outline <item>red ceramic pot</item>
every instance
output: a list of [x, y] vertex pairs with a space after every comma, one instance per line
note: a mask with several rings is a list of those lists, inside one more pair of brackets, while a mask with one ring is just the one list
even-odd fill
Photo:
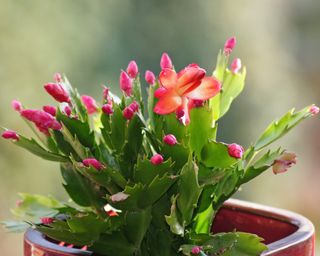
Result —
[[[224, 205], [217, 215], [214, 221], [212, 231], [213, 233], [226, 232], [236, 230], [246, 232], [254, 233], [264, 238], [269, 249], [262, 254], [264, 256], [315, 256], [314, 243], [315, 239], [314, 232], [314, 228], [311, 222], [303, 216], [296, 214], [292, 212], [255, 204], [233, 199], [229, 199]], [[93, 255], [92, 252], [73, 248], [69, 248], [61, 246], [45, 238], [42, 234], [37, 231], [29, 229], [25, 234], [24, 243], [24, 256], [56, 256], [79, 255]]]

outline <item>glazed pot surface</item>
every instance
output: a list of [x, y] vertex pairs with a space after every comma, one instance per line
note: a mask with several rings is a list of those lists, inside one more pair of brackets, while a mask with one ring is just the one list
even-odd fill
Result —
[[[314, 245], [314, 228], [311, 222], [301, 215], [291, 212], [234, 199], [229, 199], [218, 213], [213, 223], [212, 230], [213, 233], [239, 231], [253, 233], [263, 238], [269, 249], [261, 254], [264, 256], [315, 256]], [[89, 251], [73, 248], [68, 248], [57, 244], [44, 238], [42, 234], [37, 231], [31, 229], [26, 232], [24, 240], [24, 256], [56, 256], [79, 255], [94, 255]]]

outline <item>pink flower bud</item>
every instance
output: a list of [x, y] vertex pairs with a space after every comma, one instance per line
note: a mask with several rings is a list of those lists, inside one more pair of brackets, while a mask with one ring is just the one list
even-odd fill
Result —
[[276, 174], [282, 173], [286, 172], [288, 168], [289, 168], [294, 164], [296, 164], [296, 155], [295, 153], [285, 152], [280, 156], [280, 158], [276, 160], [275, 161], [273, 164], [273, 173]]
[[40, 219], [42, 224], [47, 225], [49, 225], [53, 223], [54, 222], [54, 218], [50, 217], [41, 217]]
[[20, 112], [21, 116], [34, 123], [39, 130], [40, 131], [47, 135], [50, 135], [48, 131], [48, 129], [59, 130], [62, 128], [61, 124], [50, 114], [44, 111], [39, 110], [25, 109], [27, 110], [23, 110]]
[[191, 251], [192, 254], [196, 255], [200, 254], [202, 248], [199, 246], [194, 246]]
[[90, 167], [91, 166], [96, 169], [99, 170], [103, 169], [104, 167], [105, 166], [96, 159], [94, 158], [86, 158], [88, 159], [84, 159], [82, 162], [86, 167]]
[[146, 82], [150, 85], [154, 85], [155, 83], [156, 78], [155, 77], [154, 73], [151, 71], [147, 70], [145, 73], [145, 78]]
[[21, 102], [17, 101], [18, 100], [13, 100], [11, 103], [12, 108], [16, 111], [20, 112], [23, 108]]
[[244, 151], [243, 147], [235, 143], [231, 144], [229, 144], [228, 147], [228, 153], [231, 157], [238, 158], [242, 158]]
[[168, 134], [163, 137], [163, 142], [167, 144], [168, 145], [172, 146], [176, 144], [177, 144], [177, 140], [175, 136], [172, 134]]
[[125, 71], [121, 71], [120, 78], [120, 87], [122, 91], [124, 91], [127, 96], [131, 96], [132, 92], [133, 85], [132, 80], [129, 76]]
[[55, 83], [49, 83], [45, 85], [44, 86], [45, 90], [56, 100], [59, 102], [64, 102], [68, 103], [70, 102], [70, 98], [68, 92], [63, 88], [61, 84]]
[[109, 88], [105, 86], [103, 88], [103, 96], [104, 100], [109, 101], [110, 100], [109, 93]]
[[200, 66], [196, 63], [192, 63], [187, 66], [189, 69], [190, 67], [193, 68], [191, 67], [196, 68], [200, 68]]
[[56, 116], [57, 108], [53, 106], [45, 105], [47, 106], [43, 106], [42, 110], [43, 108], [43, 112], [44, 111], [47, 113], [51, 114], [52, 116]]
[[126, 200], [129, 196], [129, 195], [122, 192], [118, 192], [118, 193], [111, 195], [110, 198], [112, 202], [118, 202]]
[[134, 112], [137, 112], [139, 109], [139, 104], [135, 101], [134, 101], [127, 107], [131, 108]]
[[224, 53], [227, 55], [231, 54], [231, 53], [233, 49], [236, 45], [236, 38], [234, 37], [230, 37], [232, 38], [227, 39], [224, 46]]
[[156, 89], [154, 93], [154, 97], [159, 99], [160, 98], [166, 93], [167, 89], [163, 87], [159, 87], [161, 88]]
[[16, 201], [16, 207], [18, 207], [22, 206], [23, 202], [24, 201], [20, 199]]
[[96, 112], [97, 112], [98, 107], [97, 106], [96, 101], [90, 96], [86, 95], [82, 95], [81, 98], [81, 99], [87, 110], [88, 114], [92, 114]]
[[19, 140], [19, 136], [15, 131], [9, 130], [7, 130], [2, 133], [2, 137], [5, 139], [11, 139], [17, 141]]
[[311, 115], [315, 115], [319, 113], [319, 107], [315, 106], [317, 105], [312, 105], [309, 110], [309, 113], [310, 111]]
[[104, 104], [102, 107], [102, 109], [103, 113], [104, 113], [108, 115], [114, 114], [112, 113], [114, 112], [111, 104], [109, 102], [108, 104]]
[[241, 68], [241, 60], [238, 58], [236, 58], [232, 61], [231, 66], [231, 70], [233, 74], [237, 74]]
[[60, 73], [55, 73], [53, 79], [54, 77], [54, 81], [57, 81], [55, 82], [60, 83], [62, 81], [62, 77]]
[[72, 112], [72, 110], [70, 106], [68, 104], [66, 107], [65, 105], [64, 111], [67, 116], [70, 117], [70, 116]]
[[126, 71], [131, 78], [135, 78], [137, 76], [138, 72], [138, 68], [137, 63], [133, 60], [131, 61], [130, 61], [126, 70]]
[[156, 154], [152, 156], [151, 159], [151, 163], [154, 165], [158, 165], [162, 164], [164, 159], [163, 158], [161, 154]]
[[125, 119], [129, 120], [133, 118], [132, 117], [134, 116], [134, 110], [129, 107], [126, 107], [123, 111], [123, 115]]
[[164, 68], [172, 69], [173, 67], [171, 59], [168, 54], [164, 52], [161, 57], [160, 64], [161, 69], [166, 69]]

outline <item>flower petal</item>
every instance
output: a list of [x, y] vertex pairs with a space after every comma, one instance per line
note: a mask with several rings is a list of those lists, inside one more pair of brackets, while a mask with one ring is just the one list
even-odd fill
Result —
[[176, 86], [177, 82], [177, 75], [175, 71], [171, 69], [166, 68], [161, 71], [159, 76], [159, 80], [162, 86], [168, 89], [173, 88]]
[[154, 108], [154, 112], [158, 114], [168, 114], [173, 112], [182, 104], [182, 100], [180, 96], [176, 93], [174, 89], [170, 89], [172, 90], [167, 90], [162, 96], [157, 103]]
[[183, 95], [193, 90], [198, 87], [201, 83], [202, 78], [204, 77], [206, 72], [204, 69], [194, 66], [189, 66], [181, 70], [178, 74], [178, 81], [176, 87], [180, 95]]
[[200, 100], [207, 100], [213, 97], [220, 92], [221, 88], [221, 84], [220, 83], [216, 78], [212, 77], [205, 77], [204, 79], [203, 77], [201, 84], [195, 89], [186, 94], [185, 96], [191, 99]]

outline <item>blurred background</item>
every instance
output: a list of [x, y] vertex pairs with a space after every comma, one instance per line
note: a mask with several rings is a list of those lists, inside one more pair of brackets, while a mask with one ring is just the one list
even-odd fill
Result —
[[[162, 52], [167, 51], [172, 58], [177, 70], [194, 61], [211, 72], [214, 67], [218, 50], [223, 47], [226, 38], [236, 35], [238, 43], [232, 56], [241, 58], [247, 69], [247, 82], [245, 91], [234, 103], [232, 110], [225, 116], [220, 125], [219, 139], [229, 142], [236, 142], [248, 147], [271, 121], [293, 107], [301, 108], [311, 103], [320, 104], [320, 0], [303, 0], [218, 1], [208, 0], [197, 1], [189, 0], [178, 1], [100, 0], [90, 1], [80, 0], [30, 1], [20, 0], [12, 1], [0, 0], [0, 124], [28, 135], [31, 131], [10, 107], [11, 99], [18, 99], [29, 107], [38, 108], [45, 104], [54, 104], [53, 100], [43, 90], [43, 84], [52, 80], [53, 74], [58, 71], [66, 74], [73, 85], [78, 87], [81, 93], [101, 98], [101, 84], [106, 84], [118, 93], [119, 70], [125, 69], [130, 59], [135, 59], [143, 73], [147, 68], [159, 73], [159, 60]], [[320, 193], [320, 119], [317, 117], [302, 124], [280, 142], [286, 149], [295, 151], [299, 157], [298, 164], [285, 174], [274, 176], [270, 170], [250, 184], [243, 187], [236, 197], [298, 212], [310, 218], [317, 228], [320, 221], [320, 205], [317, 198]], [[57, 164], [42, 160], [4, 140], [0, 140], [0, 220], [12, 218], [9, 209], [14, 206], [19, 192], [49, 194], [66, 201], [66, 194], [61, 186], [62, 182]], [[3, 255], [17, 256], [22, 254], [22, 234], [9, 234], [0, 228], [0, 247]]]

